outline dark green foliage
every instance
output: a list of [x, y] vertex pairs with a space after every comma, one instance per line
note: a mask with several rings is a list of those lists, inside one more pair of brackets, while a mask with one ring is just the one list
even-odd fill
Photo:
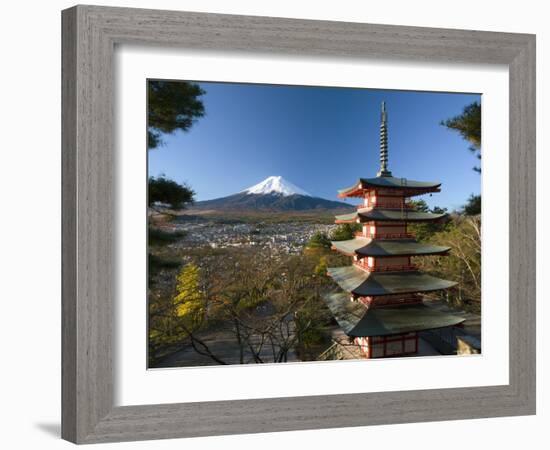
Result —
[[170, 257], [163, 257], [149, 253], [148, 256], [148, 269], [150, 274], [155, 273], [162, 269], [176, 269], [182, 264], [181, 259]]
[[[478, 159], [481, 159], [481, 105], [477, 102], [475, 102], [466, 106], [461, 114], [450, 119], [441, 122], [441, 124], [448, 128], [459, 132], [461, 136], [471, 144], [470, 151], [475, 154]], [[481, 168], [477, 166], [473, 168], [476, 172], [481, 172]]]
[[168, 179], [163, 176], [157, 177], [150, 177], [148, 181], [148, 205], [151, 206], [160, 203], [168, 205], [171, 209], [183, 209], [187, 204], [193, 204], [195, 192], [186, 184], [181, 185], [172, 180]]
[[327, 235], [324, 233], [320, 232], [316, 232], [310, 239], [306, 246], [309, 248], [330, 248], [331, 246], [331, 242]]
[[462, 137], [478, 148], [481, 146], [481, 106], [477, 101], [464, 107], [462, 114], [454, 117], [443, 122], [443, 125], [460, 133]]
[[447, 212], [447, 208], [443, 208], [436, 206], [434, 206], [431, 210], [432, 213], [437, 214], [442, 214]]
[[331, 233], [330, 238], [331, 241], [340, 241], [353, 239], [356, 232], [361, 230], [361, 224], [350, 224], [346, 223], [340, 225]]
[[465, 215], [472, 216], [476, 215], [481, 214], [481, 197], [482, 196], [478, 195], [471, 194], [466, 204], [463, 208], [463, 212]]
[[[419, 241], [424, 242], [429, 240], [435, 233], [440, 232], [446, 229], [448, 222], [446, 219], [441, 221], [422, 223], [412, 223], [408, 224], [408, 230], [414, 234]], [[411, 200], [410, 202], [416, 210], [423, 212], [429, 212], [439, 214], [447, 212], [447, 209], [436, 206], [430, 209], [425, 201], [421, 199], [417, 200]]]
[[409, 200], [411, 201], [409, 203], [413, 206], [415, 210], [422, 212], [429, 212], [429, 206], [424, 200], [420, 199], [418, 200]]
[[199, 97], [205, 93], [197, 83], [154, 80], [148, 82], [148, 149], [152, 149], [157, 147], [162, 144], [161, 134], [170, 134], [177, 130], [184, 131], [188, 131], [197, 119], [204, 116], [204, 106]]
[[166, 231], [156, 228], [150, 226], [148, 230], [148, 244], [156, 246], [163, 245], [175, 242], [182, 238], [186, 236], [186, 231], [178, 231], [170, 232]]

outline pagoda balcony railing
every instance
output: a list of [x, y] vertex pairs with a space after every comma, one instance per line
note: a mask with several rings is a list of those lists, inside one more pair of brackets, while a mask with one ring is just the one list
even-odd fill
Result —
[[[414, 239], [414, 234], [410, 233], [378, 233], [372, 234], [368, 233], [366, 237], [368, 238], [377, 239]], [[363, 233], [361, 232], [355, 235], [358, 237], [364, 237]]]
[[375, 239], [414, 239], [414, 234], [410, 233], [368, 233], [365, 235], [363, 231], [354, 231], [354, 237], [359, 237], [359, 238], [363, 237]]
[[402, 204], [394, 204], [390, 203], [378, 202], [379, 203], [367, 205], [363, 204], [358, 204], [356, 207], [357, 210], [368, 208], [375, 208], [388, 209], [401, 210], [399, 209], [408, 210], [412, 210], [414, 209], [414, 205], [410, 204], [400, 205]]
[[389, 307], [393, 306], [397, 307], [405, 305], [419, 304], [422, 303], [422, 299], [417, 297], [407, 297], [397, 298], [385, 299], [378, 297], [377, 298], [359, 297], [358, 301], [362, 303], [366, 306], [370, 308], [385, 307]]
[[398, 265], [373, 267], [362, 264], [358, 262], [354, 264], [360, 268], [369, 272], [399, 272], [418, 271], [418, 267], [414, 265], [410, 264]]
[[410, 265], [406, 264], [408, 265], [398, 265], [379, 267], [368, 267], [369, 272], [398, 272], [413, 271], [417, 271], [418, 267], [414, 265]]

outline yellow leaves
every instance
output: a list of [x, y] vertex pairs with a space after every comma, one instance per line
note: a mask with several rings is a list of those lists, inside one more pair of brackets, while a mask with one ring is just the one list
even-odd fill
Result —
[[200, 289], [200, 268], [194, 264], [190, 263], [183, 267], [178, 274], [176, 278], [176, 293], [173, 299], [174, 310], [176, 317], [189, 320], [190, 324], [193, 325], [200, 323], [204, 314], [204, 300], [203, 295]]
[[328, 261], [326, 256], [322, 256], [319, 260], [319, 262], [316, 266], [314, 270], [314, 273], [319, 276], [326, 276], [327, 272]]

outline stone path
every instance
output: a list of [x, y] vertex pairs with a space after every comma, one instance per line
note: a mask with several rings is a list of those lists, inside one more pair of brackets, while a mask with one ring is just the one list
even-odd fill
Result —
[[[239, 347], [236, 341], [234, 334], [229, 331], [213, 331], [206, 333], [202, 333], [199, 337], [210, 349], [218, 358], [229, 364], [240, 364]], [[216, 361], [207, 356], [203, 356], [197, 353], [189, 343], [179, 350], [163, 359], [155, 368], [182, 367], [197, 366], [205, 366], [220, 365]], [[259, 355], [263, 360], [269, 362], [273, 362], [273, 355], [270, 345], [265, 345]], [[254, 363], [251, 352], [245, 349], [244, 358], [245, 363]], [[288, 352], [288, 362], [299, 361], [292, 350]]]

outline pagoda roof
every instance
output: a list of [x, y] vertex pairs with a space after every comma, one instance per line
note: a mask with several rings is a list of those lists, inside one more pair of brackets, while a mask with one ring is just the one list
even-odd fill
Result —
[[343, 290], [359, 296], [375, 296], [406, 293], [425, 292], [447, 289], [456, 285], [458, 283], [451, 281], [442, 279], [416, 271], [402, 272], [403, 271], [385, 272], [368, 272], [353, 265], [349, 266], [332, 268], [327, 269], [328, 274]]
[[362, 195], [362, 190], [372, 188], [396, 189], [408, 191], [411, 195], [417, 195], [429, 192], [438, 192], [442, 182], [428, 181], [417, 181], [399, 177], [387, 176], [380, 176], [372, 178], [361, 178], [352, 186], [338, 191], [338, 197], [357, 196]]
[[403, 256], [426, 255], [441, 254], [449, 251], [450, 247], [439, 246], [428, 244], [420, 243], [413, 239], [399, 240], [384, 240], [361, 237], [357, 237], [353, 239], [342, 241], [332, 241], [332, 245], [335, 250], [350, 256], [356, 255], [363, 256], [374, 256], [378, 257], [391, 256]]
[[361, 302], [352, 302], [345, 293], [331, 293], [323, 296], [323, 298], [339, 325], [347, 335], [355, 337], [382, 336], [454, 326], [463, 322], [465, 318], [453, 313], [442, 312], [423, 303], [411, 305], [407, 305], [371, 308], [367, 309]]
[[448, 215], [445, 213], [437, 213], [423, 212], [406, 209], [394, 209], [372, 208], [362, 208], [352, 213], [335, 216], [336, 222], [339, 223], [355, 223], [359, 217], [361, 223], [372, 221], [387, 221], [410, 222], [436, 221]]

